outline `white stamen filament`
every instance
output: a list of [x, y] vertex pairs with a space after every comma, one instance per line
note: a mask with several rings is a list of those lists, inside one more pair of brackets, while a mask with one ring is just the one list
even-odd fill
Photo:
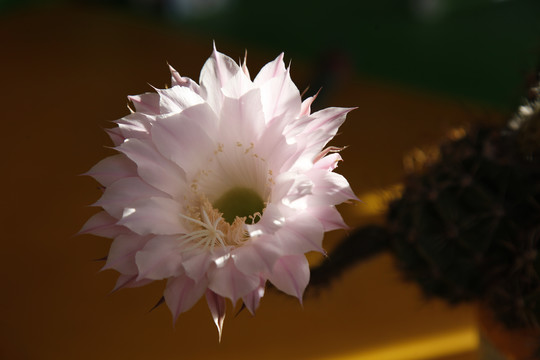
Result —
[[193, 243], [187, 250], [200, 247], [207, 248], [213, 248], [217, 241], [221, 246], [225, 247], [224, 237], [225, 237], [224, 233], [220, 230], [217, 227], [222, 219], [218, 218], [212, 223], [205, 210], [201, 209], [204, 222], [194, 218], [182, 214], [178, 214], [183, 218], [196, 224], [204, 228], [186, 234], [180, 237], [181, 245], [188, 243]]

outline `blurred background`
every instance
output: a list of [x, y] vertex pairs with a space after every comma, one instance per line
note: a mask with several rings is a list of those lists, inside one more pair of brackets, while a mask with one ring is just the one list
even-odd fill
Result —
[[[239, 60], [248, 49], [248, 65], [253, 76], [262, 65], [284, 52], [296, 85], [309, 96], [322, 89], [313, 109], [331, 106], [355, 107], [332, 145], [348, 145], [338, 171], [347, 177], [363, 203], [342, 205], [341, 211], [351, 227], [382, 221], [384, 190], [400, 183], [404, 175], [403, 158], [414, 149], [434, 146], [453, 128], [473, 122], [500, 118], [514, 112], [540, 63], [540, 3], [536, 0], [425, 0], [334, 1], [162, 0], [59, 1], [0, 0], [1, 73], [3, 199], [1, 222], [4, 230], [0, 268], [2, 276], [0, 358], [5, 359], [196, 359], [201, 358], [276, 359], [475, 359], [478, 341], [474, 304], [452, 308], [440, 301], [423, 299], [416, 285], [403, 282], [390, 257], [384, 254], [355, 267], [328, 287], [306, 294], [303, 307], [293, 298], [269, 290], [254, 318], [244, 311], [235, 317], [230, 304], [222, 343], [218, 343], [215, 327], [203, 300], [173, 325], [166, 306], [148, 312], [161, 296], [163, 282], [110, 294], [117, 276], [114, 271], [98, 272], [102, 264], [91, 260], [106, 256], [110, 240], [87, 235], [74, 236], [83, 224], [97, 210], [89, 206], [101, 196], [96, 181], [80, 175], [113, 150], [104, 129], [128, 112], [126, 97], [169, 84], [168, 62], [183, 75], [197, 80], [200, 69], [212, 50], [212, 40], [220, 51]], [[326, 246], [330, 250], [347, 232], [338, 230], [327, 235]]]

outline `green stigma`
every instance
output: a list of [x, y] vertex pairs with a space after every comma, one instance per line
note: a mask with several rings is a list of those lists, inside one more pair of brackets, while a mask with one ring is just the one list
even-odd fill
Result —
[[262, 214], [264, 207], [264, 202], [260, 195], [255, 191], [251, 189], [240, 187], [235, 187], [225, 193], [213, 203], [214, 207], [223, 213], [223, 217], [229, 224], [233, 223], [236, 217], [248, 217], [257, 213]]

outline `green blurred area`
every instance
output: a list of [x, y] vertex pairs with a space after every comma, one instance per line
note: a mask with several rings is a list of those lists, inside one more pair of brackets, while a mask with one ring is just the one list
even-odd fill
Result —
[[[195, 14], [172, 13], [171, 0], [153, 1], [104, 0], [78, 2], [108, 6], [115, 11], [125, 11], [137, 17], [142, 16], [176, 30], [183, 28], [215, 39], [218, 44], [222, 41], [235, 42], [252, 51], [265, 49], [277, 52], [284, 51], [291, 58], [319, 62], [321, 67], [329, 76], [320, 78], [318, 86], [328, 86], [334, 76], [351, 76], [358, 74], [362, 76], [404, 85], [441, 95], [472, 102], [506, 111], [513, 109], [525, 92], [528, 80], [539, 66], [540, 42], [540, 0], [432, 0], [326, 1], [316, 0], [308, 1], [274, 0], [270, 1], [230, 0], [218, 10]], [[43, 1], [4, 0], [0, 8], [5, 13], [24, 6], [43, 4]], [[351, 68], [345, 75], [340, 67]]]

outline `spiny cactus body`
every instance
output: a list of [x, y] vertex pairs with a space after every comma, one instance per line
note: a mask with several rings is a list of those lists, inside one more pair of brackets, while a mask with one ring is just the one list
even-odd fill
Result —
[[396, 256], [398, 264], [408, 278], [418, 282], [426, 295], [442, 297], [453, 303], [466, 300], [479, 299], [487, 301], [494, 309], [495, 314], [509, 327], [529, 326], [540, 319], [540, 262], [538, 237], [540, 232], [540, 160], [538, 156], [539, 144], [530, 141], [530, 129], [534, 127], [538, 117], [531, 112], [530, 116], [514, 129], [494, 126], [478, 126], [470, 130], [463, 138], [441, 145], [439, 160], [427, 165], [423, 172], [409, 175], [401, 198], [390, 204], [388, 218], [392, 249]]

